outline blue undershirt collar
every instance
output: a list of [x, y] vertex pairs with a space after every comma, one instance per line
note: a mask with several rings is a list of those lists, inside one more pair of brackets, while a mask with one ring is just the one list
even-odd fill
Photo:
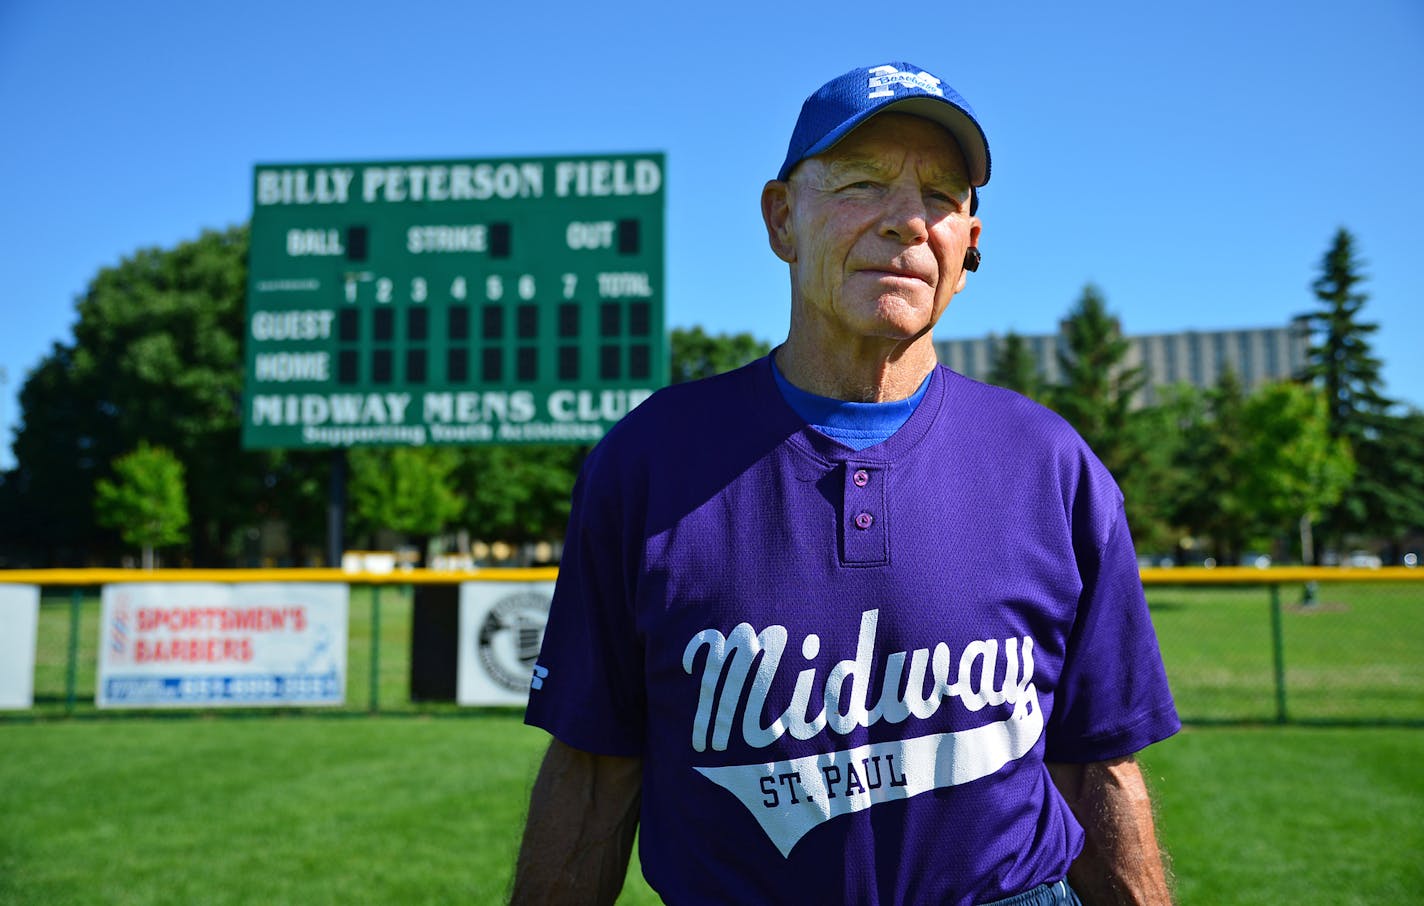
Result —
[[816, 430], [858, 451], [885, 441], [907, 422], [929, 389], [930, 379], [928, 374], [915, 393], [905, 400], [877, 403], [853, 402], [819, 396], [796, 387], [785, 378], [772, 356], [772, 371], [778, 388], [788, 404], [798, 416]]

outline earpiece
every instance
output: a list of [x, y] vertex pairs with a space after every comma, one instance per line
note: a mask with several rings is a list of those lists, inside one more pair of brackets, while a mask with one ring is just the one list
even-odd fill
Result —
[[977, 247], [972, 247], [966, 248], [963, 265], [964, 269], [973, 272], [977, 271], [983, 258]]

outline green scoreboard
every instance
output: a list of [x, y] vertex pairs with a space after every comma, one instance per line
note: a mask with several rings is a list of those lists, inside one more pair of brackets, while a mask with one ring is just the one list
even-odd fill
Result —
[[590, 443], [668, 379], [664, 316], [664, 157], [660, 153], [574, 157], [271, 165], [255, 167], [245, 337], [243, 446], [250, 449], [481, 443]]

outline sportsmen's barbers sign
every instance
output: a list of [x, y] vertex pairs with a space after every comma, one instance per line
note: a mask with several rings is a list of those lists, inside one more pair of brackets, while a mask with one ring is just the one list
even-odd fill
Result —
[[341, 705], [345, 699], [348, 622], [348, 587], [343, 584], [291, 583], [134, 583], [104, 585], [96, 705], [101, 708], [247, 707]]
[[664, 314], [664, 157], [658, 153], [598, 157], [272, 165], [255, 167], [245, 349], [243, 444], [249, 448], [330, 447], [356, 445], [597, 441], [610, 425], [667, 380]]

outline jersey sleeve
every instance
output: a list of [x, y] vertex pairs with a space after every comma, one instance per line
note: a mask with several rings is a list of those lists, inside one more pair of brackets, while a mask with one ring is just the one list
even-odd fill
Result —
[[569, 746], [598, 755], [639, 756], [643, 751], [645, 705], [642, 652], [633, 615], [630, 556], [623, 512], [625, 504], [596, 449], [583, 468], [574, 490], [572, 510], [549, 616], [533, 678], [524, 722], [544, 729]]
[[1084, 586], [1067, 646], [1065, 660], [1047, 730], [1045, 760], [1082, 763], [1127, 756], [1181, 729], [1145, 598], [1130, 533], [1118, 497], [1104, 543], [1079, 564]]

